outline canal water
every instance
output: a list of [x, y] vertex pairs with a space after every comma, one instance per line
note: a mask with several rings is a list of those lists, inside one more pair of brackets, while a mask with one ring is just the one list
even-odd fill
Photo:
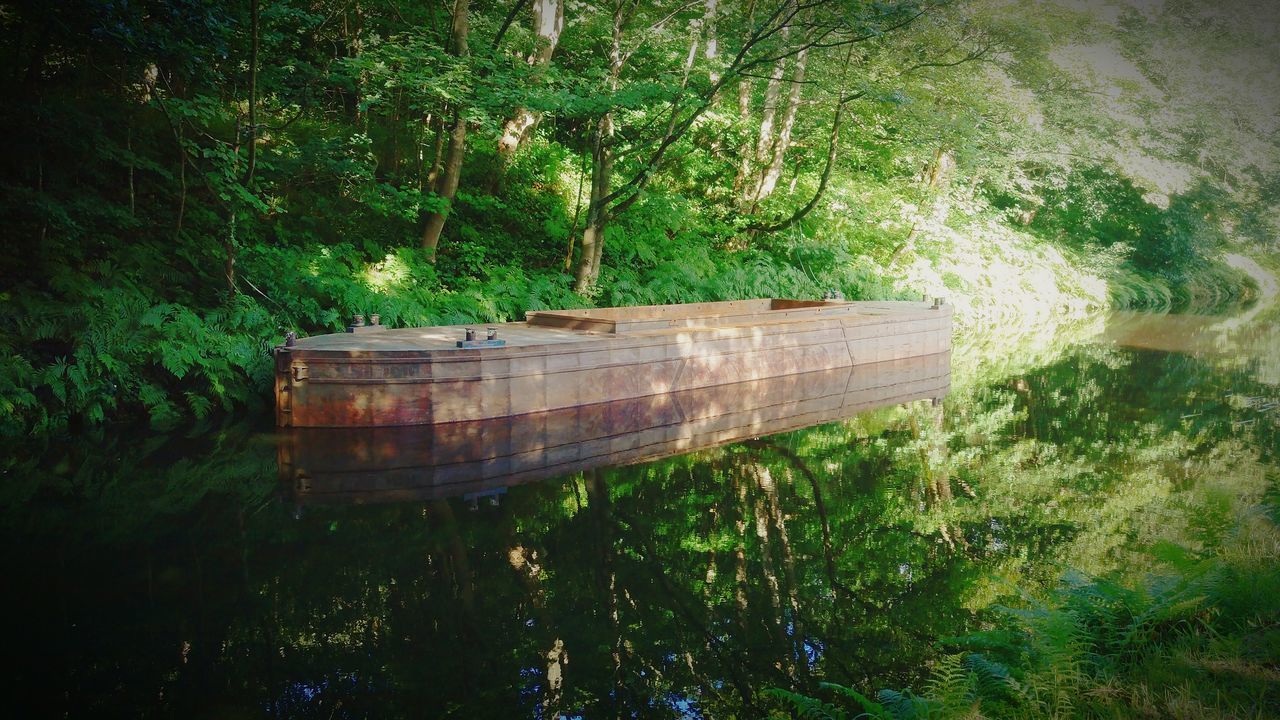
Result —
[[21, 448], [5, 457], [0, 493], [9, 701], [43, 716], [315, 717], [719, 717], [760, 715], [768, 687], [813, 691], [823, 680], [865, 689], [913, 687], [958, 636], [998, 623], [999, 608], [1058, 584], [1067, 573], [1089, 576], [1141, 571], [1160, 542], [1207, 547], [1230, 538], [1194, 495], [1266, 501], [1280, 472], [1280, 318], [1273, 307], [1246, 317], [1122, 315], [1027, 334], [985, 335], [959, 342], [947, 368], [881, 368], [883, 383], [865, 375], [698, 398], [584, 423], [581, 417], [544, 422], [535, 435], [489, 426], [446, 438], [402, 432], [375, 436], [282, 437], [255, 423], [193, 429], [183, 436], [95, 434]]

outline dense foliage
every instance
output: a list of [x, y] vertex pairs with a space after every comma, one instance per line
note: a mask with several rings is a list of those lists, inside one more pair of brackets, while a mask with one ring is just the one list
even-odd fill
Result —
[[91, 2], [13, 3], [0, 16], [6, 36], [0, 209], [6, 241], [0, 259], [0, 428], [6, 435], [143, 415], [160, 424], [265, 402], [270, 349], [286, 330], [333, 332], [354, 312], [376, 312], [395, 325], [514, 319], [537, 307], [660, 303], [773, 295], [814, 296], [836, 287], [852, 298], [947, 294], [974, 317], [989, 306], [1085, 309], [1108, 303], [1155, 306], [1234, 299], [1249, 290], [1239, 274], [1212, 262], [1223, 247], [1267, 243], [1276, 229], [1274, 99], [1275, 48], [1254, 18], [1274, 16], [1265, 3], [1171, 4], [1157, 12], [1137, 6], [1108, 14], [1070, 3], [919, 0], [883, 2], [567, 2], [548, 0], [430, 2], [298, 0]]

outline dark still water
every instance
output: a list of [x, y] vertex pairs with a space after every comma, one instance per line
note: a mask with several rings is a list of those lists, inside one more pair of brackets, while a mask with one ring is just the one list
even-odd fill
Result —
[[273, 435], [268, 428], [239, 426], [202, 431], [189, 438], [96, 436], [8, 453], [0, 490], [9, 702], [39, 715], [212, 717], [752, 717], [764, 714], [770, 687], [812, 690], [823, 680], [869, 689], [917, 685], [954, 637], [994, 623], [995, 606], [1057, 583], [1065, 573], [1139, 572], [1150, 560], [1144, 549], [1167, 540], [1202, 547], [1228, 541], [1220, 522], [1186, 500], [1191, 492], [1262, 498], [1275, 493], [1280, 415], [1280, 337], [1272, 311], [1235, 323], [1223, 318], [1122, 315], [1094, 325], [968, 343], [951, 357], [711, 391], [506, 424], [392, 432]]

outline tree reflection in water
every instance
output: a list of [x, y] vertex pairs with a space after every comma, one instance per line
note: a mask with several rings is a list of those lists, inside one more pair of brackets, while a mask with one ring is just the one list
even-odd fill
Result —
[[308, 502], [295, 518], [296, 487], [276, 484], [275, 447], [248, 427], [203, 432], [193, 441], [142, 444], [107, 437], [9, 457], [3, 499], [3, 548], [13, 589], [8, 643], [20, 699], [74, 714], [112, 713], [299, 717], [580, 715], [711, 716], [761, 712], [763, 688], [813, 689], [823, 680], [864, 688], [912, 686], [953, 638], [989, 623], [993, 604], [1018, 590], [1054, 583], [1065, 564], [1096, 572], [1127, 563], [1152, 522], [1174, 523], [1183, 469], [1217, 452], [1231, 462], [1276, 463], [1276, 414], [1231, 397], [1276, 397], [1276, 389], [1257, 382], [1249, 364], [1104, 345], [1077, 345], [1023, 366], [969, 375], [944, 404], [915, 400], [829, 423], [623, 467], [599, 468], [509, 488], [496, 504], [446, 496], [372, 504]]

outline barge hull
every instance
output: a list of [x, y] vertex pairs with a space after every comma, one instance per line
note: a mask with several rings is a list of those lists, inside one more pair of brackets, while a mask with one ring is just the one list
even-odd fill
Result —
[[301, 502], [373, 502], [434, 499], [473, 493], [489, 493], [506, 487], [600, 467], [633, 464], [844, 419], [877, 408], [946, 396], [950, 388], [950, 355], [941, 354], [698, 389], [500, 419], [439, 424], [425, 427], [295, 429], [279, 435], [279, 478]]

